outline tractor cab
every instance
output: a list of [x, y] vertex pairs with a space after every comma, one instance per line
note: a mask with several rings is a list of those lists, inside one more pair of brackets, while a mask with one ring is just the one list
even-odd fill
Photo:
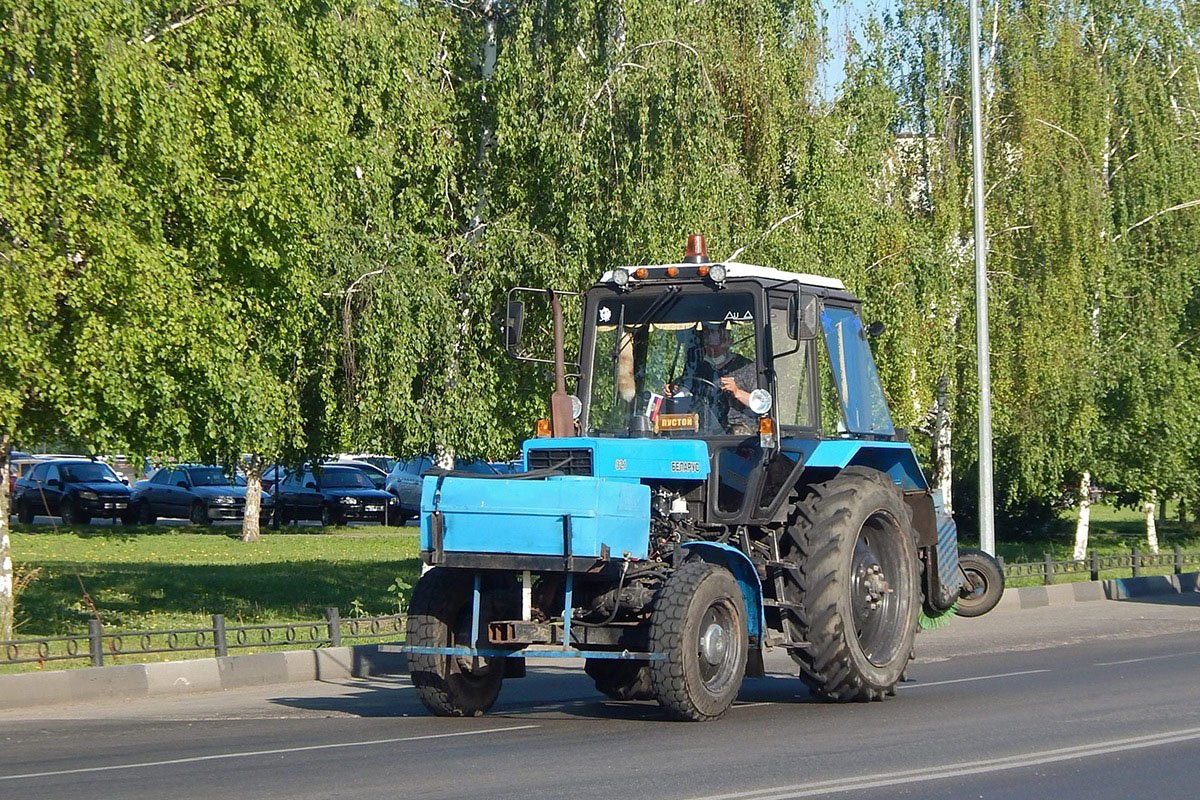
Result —
[[[584, 295], [580, 367], [573, 433], [586, 439], [700, 440], [706, 443], [710, 462], [703, 518], [724, 523], [760, 521], [779, 511], [780, 491], [795, 484], [787, 479], [801, 462], [802, 442], [852, 438], [894, 442], [901, 440], [891, 420], [859, 312], [860, 303], [839, 280], [736, 262], [710, 264], [702, 236], [691, 236], [682, 263], [623, 267], [606, 272]], [[924, 488], [914, 463], [904, 471], [914, 487]]]

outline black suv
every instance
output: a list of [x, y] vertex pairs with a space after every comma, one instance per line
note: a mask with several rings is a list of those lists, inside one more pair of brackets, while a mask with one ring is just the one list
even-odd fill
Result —
[[326, 526], [345, 523], [351, 520], [370, 521], [382, 524], [394, 523], [400, 518], [397, 501], [386, 491], [375, 489], [369, 477], [356, 467], [327, 464], [313, 471], [295, 470], [287, 472], [278, 487], [277, 511], [282, 523], [303, 519], [316, 519]]
[[[180, 465], [163, 467], [147, 480], [139, 481], [134, 486], [131, 507], [137, 520], [143, 524], [154, 524], [158, 517], [185, 518], [198, 525], [206, 525], [217, 520], [241, 520], [244, 515], [246, 483], [242, 476], [229, 477], [221, 467], [210, 465]], [[271, 497], [262, 492], [260, 519], [265, 520], [271, 512]]]
[[130, 508], [131, 492], [124, 480], [105, 463], [81, 458], [77, 459], [52, 459], [40, 463], [14, 484], [13, 509], [21, 523], [30, 523], [36, 515], [59, 516], [65, 525], [88, 524], [93, 517], [119, 518], [127, 524], [134, 522]]

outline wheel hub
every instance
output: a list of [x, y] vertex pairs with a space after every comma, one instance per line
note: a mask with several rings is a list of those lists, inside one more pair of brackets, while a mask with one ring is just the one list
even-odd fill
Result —
[[882, 568], [878, 563], [860, 565], [857, 577], [862, 597], [868, 609], [874, 610], [878, 608], [886, 595], [892, 591], [889, 583], [884, 576]]
[[700, 651], [701, 655], [707, 663], [714, 666], [720, 664], [728, 647], [728, 636], [725, 630], [718, 623], [712, 622], [703, 632], [700, 638]]

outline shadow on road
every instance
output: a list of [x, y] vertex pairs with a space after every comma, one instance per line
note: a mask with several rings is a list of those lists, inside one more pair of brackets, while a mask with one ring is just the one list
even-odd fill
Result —
[[[583, 670], [547, 669], [531, 669], [528, 678], [507, 681], [489, 717], [519, 719], [545, 715], [604, 720], [669, 721], [660, 707], [652, 701], [619, 702], [610, 700], [598, 692]], [[430, 716], [407, 681], [374, 678], [374, 683], [357, 691], [334, 694], [324, 697], [279, 697], [271, 699], [272, 703], [291, 708], [368, 718], [389, 717]], [[798, 678], [780, 675], [745, 680], [736, 704], [810, 704], [820, 702], [811, 697]]]

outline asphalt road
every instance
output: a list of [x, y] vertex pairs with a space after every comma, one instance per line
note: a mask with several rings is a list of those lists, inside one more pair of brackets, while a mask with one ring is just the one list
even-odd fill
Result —
[[718, 723], [668, 723], [653, 703], [612, 703], [597, 694], [582, 671], [540, 661], [527, 679], [507, 683], [492, 714], [473, 720], [428, 717], [405, 679], [300, 684], [127, 703], [119, 702], [0, 712], [0, 796], [27, 799], [90, 796], [129, 798], [566, 798], [756, 800], [826, 796], [864, 798], [1118, 798], [1190, 795], [1200, 771], [1200, 601], [1199, 594], [1147, 602], [1098, 602], [990, 615], [919, 636], [916, 660], [897, 696], [880, 703], [833, 705], [813, 701], [790, 671], [786, 658], [768, 660], [769, 678], [747, 681], [737, 705]]

